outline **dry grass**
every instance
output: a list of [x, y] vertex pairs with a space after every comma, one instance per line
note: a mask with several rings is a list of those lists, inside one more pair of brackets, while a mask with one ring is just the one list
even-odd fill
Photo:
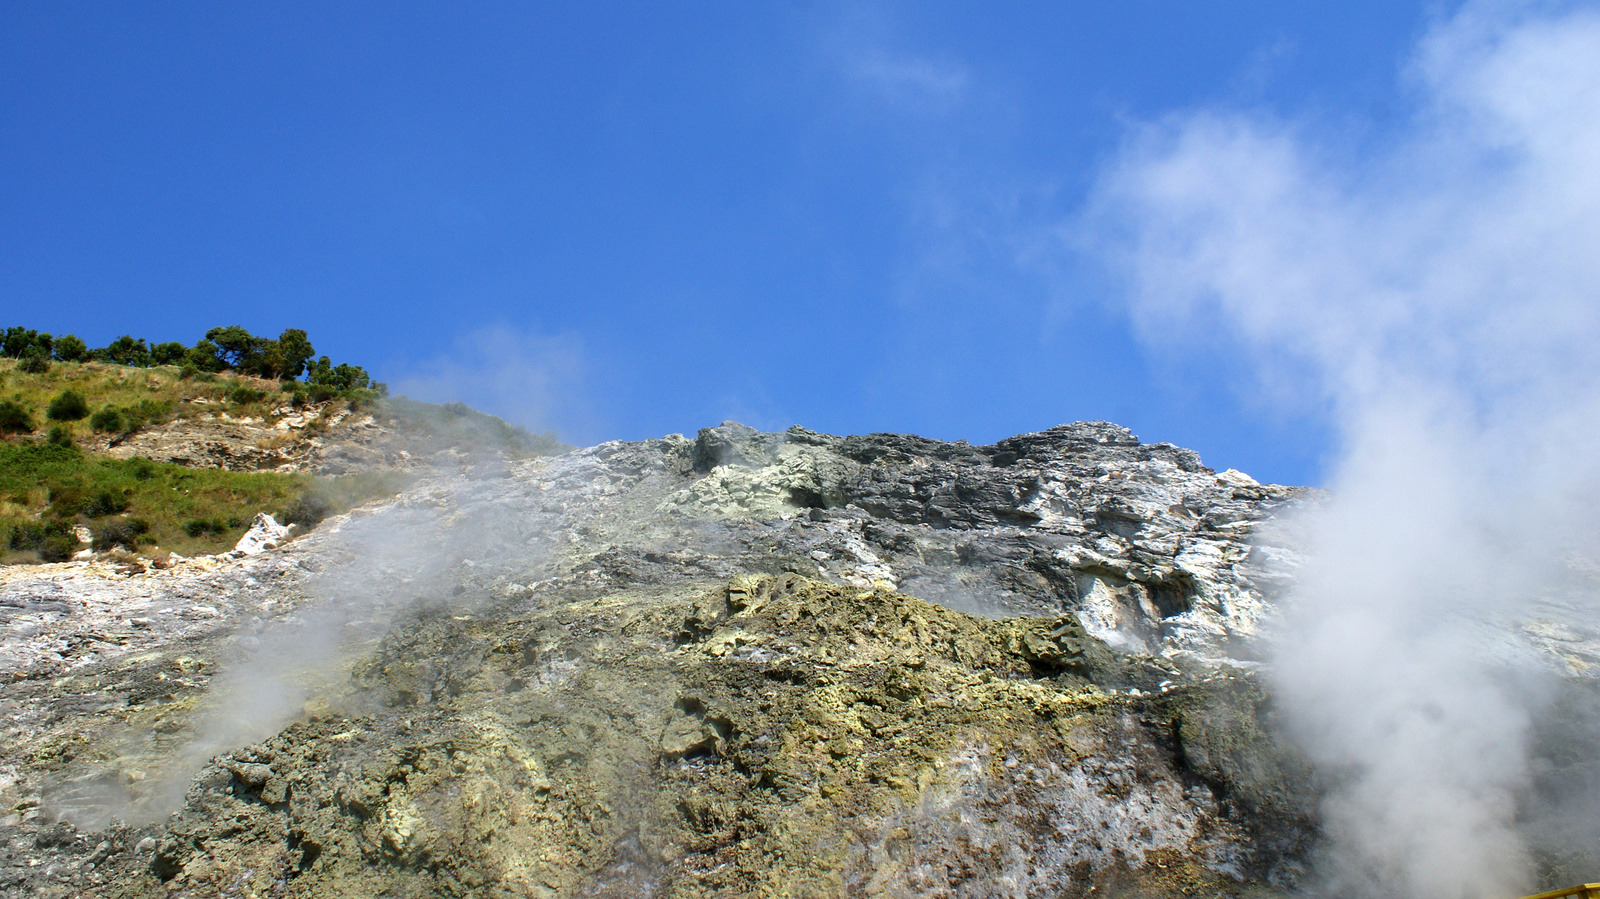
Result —
[[266, 451], [278, 450], [295, 442], [295, 436], [287, 432], [284, 432], [258, 438], [254, 441], [255, 448]]
[[[136, 368], [100, 362], [72, 363], [55, 362], [47, 373], [33, 374], [18, 371], [16, 359], [0, 359], [0, 399], [13, 400], [28, 410], [41, 430], [48, 430], [50, 424], [44, 413], [51, 400], [68, 388], [84, 396], [92, 412], [109, 406], [125, 409], [141, 406], [148, 410], [164, 409], [163, 418], [185, 418], [226, 413], [236, 418], [250, 416], [269, 418], [274, 410], [286, 402], [278, 382], [228, 373], [183, 379], [175, 366]], [[241, 388], [261, 392], [262, 398], [244, 403], [231, 402], [229, 397]], [[79, 433], [89, 430], [87, 420], [69, 424]]]

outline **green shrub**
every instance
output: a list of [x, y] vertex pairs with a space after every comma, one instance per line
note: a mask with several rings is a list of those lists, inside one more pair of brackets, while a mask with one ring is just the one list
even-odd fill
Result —
[[116, 407], [108, 406], [96, 412], [90, 417], [90, 424], [94, 431], [104, 433], [113, 433], [123, 431], [125, 422], [121, 413]]
[[268, 395], [265, 391], [245, 386], [240, 386], [228, 393], [228, 398], [233, 404], [244, 405], [259, 402]]
[[75, 390], [67, 389], [53, 399], [47, 408], [46, 415], [50, 420], [59, 421], [75, 421], [83, 419], [89, 415], [89, 407], [83, 396]]
[[16, 434], [31, 433], [34, 429], [34, 422], [26, 409], [14, 401], [0, 401], [0, 434]]
[[40, 347], [35, 346], [29, 349], [22, 358], [18, 366], [19, 371], [30, 374], [45, 374], [51, 369], [49, 354]]
[[54, 341], [50, 334], [38, 332], [20, 327], [9, 327], [0, 333], [0, 354], [13, 358], [24, 358], [31, 349], [40, 349], [47, 357], [52, 352]]
[[70, 447], [74, 445], [70, 428], [64, 425], [59, 424], [52, 427], [48, 434], [47, 443], [56, 446]]
[[29, 522], [16, 525], [12, 530], [8, 539], [8, 546], [14, 550], [31, 550], [37, 548], [38, 543], [51, 533], [59, 530], [62, 526], [62, 522], [44, 522], [36, 523]]
[[78, 542], [71, 523], [65, 521], [27, 522], [14, 526], [7, 545], [13, 550], [36, 552], [41, 560], [47, 562], [67, 561], [76, 549]]
[[81, 362], [89, 357], [89, 350], [85, 342], [76, 336], [69, 334], [56, 340], [54, 346], [54, 354], [57, 359], [64, 362]]
[[107, 406], [96, 412], [90, 418], [90, 425], [95, 431], [103, 433], [114, 433], [126, 436], [137, 432], [148, 424], [165, 422], [172, 417], [173, 408], [171, 403], [151, 400], [142, 400], [134, 405], [122, 408]]
[[129, 502], [125, 496], [108, 489], [102, 489], [94, 494], [82, 507], [82, 512], [90, 518], [99, 518], [122, 513], [129, 507]]
[[378, 382], [375, 388], [356, 388], [346, 392], [345, 396], [352, 410], [369, 409], [377, 406], [381, 401], [387, 397], [387, 386]]
[[73, 518], [80, 514], [87, 504], [88, 498], [80, 487], [73, 486], [51, 486], [46, 493], [49, 504], [49, 510], [56, 518], [65, 519]]
[[225, 534], [229, 529], [227, 523], [219, 517], [209, 518], [210, 519], [200, 518], [192, 519], [185, 523], [184, 530], [187, 535], [192, 538], [197, 538], [208, 535], [213, 536], [219, 536]]
[[78, 543], [76, 535], [68, 536], [56, 534], [45, 539], [37, 549], [40, 559], [45, 562], [63, 562], [68, 561], [77, 549]]
[[150, 349], [151, 361], [156, 365], [174, 365], [183, 362], [187, 357], [189, 348], [178, 342], [166, 342], [153, 345]]
[[299, 497], [281, 512], [277, 519], [284, 525], [300, 525], [304, 530], [314, 527], [332, 513], [331, 504], [324, 498], [316, 494], [308, 493]]
[[102, 361], [132, 366], [146, 367], [151, 364], [150, 351], [144, 339], [136, 339], [129, 335], [123, 335], [104, 348], [93, 351], [93, 357]]
[[173, 405], [169, 402], [144, 399], [124, 410], [127, 421], [126, 433], [137, 431], [149, 424], [159, 424], [171, 419], [173, 412]]
[[359, 388], [379, 388], [383, 385], [373, 382], [367, 372], [361, 367], [343, 363], [334, 366], [326, 355], [307, 365], [307, 381], [312, 384], [331, 388], [336, 394]]
[[146, 542], [150, 529], [149, 524], [141, 518], [108, 521], [94, 530], [92, 546], [95, 551], [100, 552], [123, 546], [130, 550], [136, 550], [142, 542]]

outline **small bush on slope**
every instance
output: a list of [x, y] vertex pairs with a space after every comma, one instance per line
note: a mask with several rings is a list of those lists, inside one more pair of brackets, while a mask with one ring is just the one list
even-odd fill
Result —
[[20, 434], [31, 433], [34, 429], [34, 423], [27, 409], [12, 400], [0, 401], [0, 434]]
[[34, 346], [21, 359], [18, 365], [18, 369], [23, 372], [33, 374], [42, 374], [48, 372], [52, 365], [49, 356], [38, 348]]
[[89, 415], [89, 407], [83, 395], [74, 389], [68, 389], [63, 391], [52, 400], [47, 408], [46, 417], [53, 421], [75, 421], [83, 419]]
[[105, 433], [116, 433], [122, 431], [124, 427], [124, 420], [119, 410], [112, 406], [108, 406], [96, 412], [90, 417], [90, 424], [94, 431]]

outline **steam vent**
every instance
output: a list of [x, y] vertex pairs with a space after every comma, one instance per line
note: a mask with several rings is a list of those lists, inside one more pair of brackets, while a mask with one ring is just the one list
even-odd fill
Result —
[[442, 460], [396, 498], [229, 556], [176, 562], [164, 570], [77, 564], [15, 566], [0, 575], [4, 725], [0, 751], [0, 886], [6, 896], [583, 897], [892, 897], [1283, 896], [1297, 887], [1315, 851], [1317, 789], [1306, 761], [1277, 737], [1256, 669], [1259, 635], [1298, 558], [1294, 537], [1274, 517], [1319, 495], [1206, 468], [1192, 450], [1141, 442], [1124, 427], [1088, 421], [979, 446], [898, 435], [836, 437], [802, 429], [763, 434], [741, 424], [515, 462], [458, 455]]

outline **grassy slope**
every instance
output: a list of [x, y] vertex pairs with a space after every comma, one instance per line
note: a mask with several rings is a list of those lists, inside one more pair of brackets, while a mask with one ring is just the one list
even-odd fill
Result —
[[[222, 403], [232, 391], [242, 386], [261, 390], [264, 395], [260, 401], [235, 407], [239, 414], [261, 414], [283, 401], [276, 383], [259, 379], [225, 374], [201, 379], [180, 380], [176, 366], [161, 366], [142, 369], [104, 363], [55, 363], [45, 374], [28, 374], [18, 371], [16, 360], [0, 358], [0, 400], [14, 400], [30, 410], [38, 427], [46, 431], [53, 423], [46, 420], [45, 411], [50, 400], [64, 390], [74, 389], [84, 396], [92, 411], [110, 405], [127, 408], [145, 402], [167, 405], [176, 418], [196, 413], [184, 406], [185, 402], [199, 398]], [[89, 426], [86, 420], [64, 423], [79, 433], [88, 432]]]
[[[232, 416], [267, 416], [285, 400], [274, 382], [225, 374], [184, 381], [175, 367], [131, 368], [106, 363], [56, 363], [44, 375], [17, 372], [15, 359], [0, 359], [0, 399], [18, 402], [31, 413], [37, 432], [0, 440], [0, 562], [29, 562], [62, 555], [62, 534], [81, 524], [105, 537], [118, 533], [140, 544], [140, 553], [173, 551], [187, 556], [229, 549], [259, 510], [277, 515], [294, 506], [334, 514], [401, 490], [412, 478], [399, 472], [369, 472], [335, 478], [268, 472], [236, 472], [135, 460], [119, 461], [68, 447], [43, 446], [43, 437], [55, 424], [67, 427], [80, 442], [91, 433], [89, 421], [50, 422], [45, 415], [50, 400], [67, 388], [83, 394], [92, 412], [108, 406], [142, 408], [157, 419], [214, 413], [223, 402]], [[441, 406], [398, 398], [378, 404], [370, 411], [391, 426], [444, 445], [490, 447], [513, 456], [543, 455], [566, 449], [550, 435], [532, 435], [499, 419], [456, 404]], [[240, 386], [263, 392], [260, 398], [241, 403], [228, 401]], [[55, 535], [54, 551], [40, 544]], [[190, 404], [197, 399], [209, 401], [209, 406]]]
[[[118, 460], [86, 454], [72, 447], [12, 443], [0, 446], [0, 529], [5, 530], [6, 544], [0, 557], [6, 561], [34, 561], [38, 554], [25, 545], [12, 548], [12, 536], [20, 526], [55, 523], [82, 524], [102, 533], [115, 524], [127, 528], [136, 519], [148, 530], [139, 542], [188, 555], [226, 550], [236, 541], [256, 511], [281, 512], [310, 489], [312, 480], [304, 476], [197, 469], [138, 460]], [[206, 521], [206, 531], [191, 537], [185, 527], [192, 521]]]

